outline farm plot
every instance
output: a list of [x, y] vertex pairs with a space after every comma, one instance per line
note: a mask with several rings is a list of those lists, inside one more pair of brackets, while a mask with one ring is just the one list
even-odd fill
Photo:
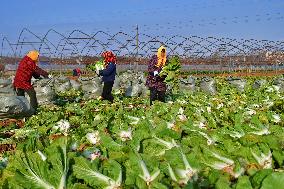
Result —
[[113, 104], [95, 99], [94, 92], [85, 93], [83, 84], [75, 89], [73, 83], [67, 85], [65, 80], [61, 79], [55, 80], [51, 89], [55, 92], [54, 103], [47, 103], [43, 100], [38, 114], [26, 119], [24, 123], [15, 121], [3, 124], [0, 128], [0, 152], [1, 186], [8, 188], [158, 188], [265, 188], [283, 188], [284, 178], [283, 168], [284, 164], [284, 132], [283, 127], [284, 123], [283, 82], [282, 78], [204, 78], [200, 79], [189, 77], [180, 80], [179, 93], [172, 92], [168, 94], [167, 103], [155, 102], [153, 106], [149, 106], [147, 94], [131, 95], [126, 95], [127, 88], [144, 84], [143, 75], [137, 73], [137, 83], [126, 85], [121, 81], [117, 83], [115, 102]]

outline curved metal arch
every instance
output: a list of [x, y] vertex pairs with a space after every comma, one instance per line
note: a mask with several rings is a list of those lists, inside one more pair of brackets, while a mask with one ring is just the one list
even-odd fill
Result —
[[[76, 32], [78, 32], [88, 37], [89, 38], [89, 42], [87, 42], [81, 51], [80, 55], [83, 52], [88, 45], [91, 40], [94, 39], [94, 38], [97, 34], [102, 33], [109, 37], [113, 37], [107, 33], [103, 31], [101, 31], [95, 32], [97, 33], [92, 36], [83, 32], [80, 30], [74, 30], [69, 34], [68, 38], [69, 38]], [[102, 44], [104, 43], [99, 43], [103, 48], [105, 50], [110, 47], [107, 46], [105, 45]], [[78, 52], [80, 51], [76, 48], [77, 52], [76, 54], [80, 54]], [[120, 43], [119, 41], [116, 42]], [[73, 50], [72, 54], [74, 52]], [[65, 44], [64, 47], [66, 44], [65, 42]]]
[[[141, 33], [143, 34], [139, 34], [139, 36], [143, 36], [148, 38], [148, 40], [143, 42], [140, 41], [139, 46], [141, 47], [138, 49], [142, 50], [142, 48], [144, 52], [147, 56], [147, 54], [151, 47], [152, 49], [153, 47], [154, 46], [150, 46], [148, 49], [148, 50], [143, 49], [148, 45], [149, 45], [149, 41], [157, 40], [157, 38], [156, 40], [157, 36], [154, 37], [147, 34]], [[149, 57], [149, 54], [148, 55]]]
[[[111, 39], [114, 39], [114, 37], [119, 35], [120, 34], [124, 35], [129, 37], [129, 38], [126, 43], [123, 43], [119, 41], [118, 40], [116, 41], [120, 43], [120, 46], [121, 44], [123, 48], [120, 48], [119, 54], [120, 52], [121, 54], [122, 49], [126, 49], [129, 55], [130, 54], [134, 53], [134, 52], [137, 48], [136, 46], [133, 50], [133, 52], [131, 52], [131, 51], [127, 46], [131, 43], [129, 42], [135, 41], [136, 36], [133, 37], [129, 35], [124, 33], [125, 32], [117, 32], [117, 33], [113, 35]], [[139, 44], [139, 39], [138, 41], [138, 46]]]
[[[23, 46], [22, 44], [19, 52], [19, 56], [22, 52]], [[22, 38], [22, 42], [26, 42], [24, 41], [28, 38], [24, 37]], [[34, 45], [32, 44], [28, 44], [33, 47], [32, 48], [32, 49], [36, 49]], [[16, 56], [16, 54], [14, 55]], [[15, 57], [15, 58], [16, 58], [17, 57]]]
[[185, 40], [183, 41], [182, 42], [177, 44], [172, 50], [171, 52], [173, 53], [177, 48], [182, 46], [185, 41], [187, 41], [187, 39], [183, 39]]
[[[80, 55], [87, 53], [88, 54], [93, 51], [98, 54], [98, 49], [92, 47], [94, 44], [98, 46], [100, 50], [110, 48], [112, 44], [118, 55], [136, 55], [135, 50], [137, 50], [137, 44], [134, 43], [136, 36], [130, 35], [121, 31], [111, 35], [107, 32], [101, 31], [92, 34], [88, 34], [80, 30], [73, 30], [67, 37], [53, 29], [48, 30], [42, 38], [32, 32], [28, 29], [24, 27], [19, 36], [16, 46], [11, 45], [7, 38], [3, 38], [1, 46], [2, 50], [0, 55], [2, 56], [5, 42], [9, 43], [10, 49], [15, 57], [20, 50], [20, 54], [25, 44], [20, 41], [28, 41], [24, 35], [25, 32], [31, 35], [31, 39], [35, 37], [40, 42], [35, 42], [33, 45], [39, 44], [39, 50], [40, 52], [45, 45], [49, 55], [57, 55], [62, 57], [64, 53], [68, 53]], [[236, 54], [242, 54], [245, 56], [250, 55], [254, 53], [258, 53], [258, 48], [260, 52], [267, 50], [274, 51], [284, 51], [283, 47], [284, 41], [254, 40], [256, 39], [242, 39], [222, 38], [208, 37], [192, 36], [186, 37], [179, 35], [169, 36], [152, 36], [143, 33], [139, 33], [138, 47], [141, 55], [149, 56], [152, 52], [154, 47], [158, 44], [165, 44], [169, 50], [169, 54], [173, 54], [176, 53], [185, 56], [190, 55], [190, 52], [197, 51], [202, 53], [195, 56], [205, 57], [209, 58], [216, 49], [220, 49], [222, 53], [222, 57], [230, 56]], [[77, 33], [79, 35], [88, 37], [82, 37], [83, 42], [79, 41], [80, 46], [72, 41], [72, 36]], [[47, 38], [53, 32], [61, 38], [57, 44]], [[98, 40], [100, 33], [103, 40]], [[69, 49], [65, 49], [67, 45]], [[108, 42], [104, 42], [105, 39]]]
[[[216, 43], [214, 43], [208, 40], [208, 38], [201, 37], [197, 36], [193, 36], [188, 39], [193, 42], [194, 42], [195, 46], [199, 46], [207, 50], [207, 53], [211, 53], [212, 55], [212, 51], [214, 51], [208, 48], [212, 45], [216, 45]], [[210, 46], [205, 46], [198, 43], [203, 42], [205, 42], [203, 41], [210, 43]], [[198, 39], [202, 41], [197, 42], [193, 41], [193, 38], [197, 38]], [[217, 46], [218, 48], [220, 47], [218, 46]]]
[[164, 44], [167, 48], [168, 50], [169, 48], [168, 53], [169, 55], [174, 52], [172, 47], [169, 45], [168, 46], [169, 42], [167, 41], [171, 41], [168, 37], [164, 36], [156, 36], [158, 37], [166, 39], [164, 40], [159, 40], [161, 44]]
[[[59, 52], [59, 46], [61, 45], [61, 41], [65, 41], [66, 42], [65, 45], [63, 46], [63, 49], [65, 48], [66, 45], [66, 43], [69, 45], [71, 45], [71, 46], [74, 45], [72, 44], [72, 41], [69, 41], [67, 38], [64, 37], [64, 38], [62, 38], [59, 40], [59, 43], [57, 45], [55, 50]], [[76, 47], [74, 47], [75, 49]], [[61, 50], [62, 52], [63, 50]], [[67, 41], [67, 42], [66, 41]]]
[[[76, 32], [78, 32], [84, 35], [89, 37], [90, 39], [90, 35], [86, 34], [87, 33], [80, 31], [82, 30], [75, 29], [77, 30], [73, 30], [68, 36], [67, 39], [70, 40], [69, 38]], [[74, 45], [75, 48], [72, 52], [74, 55], [74, 50], [77, 52], [75, 54], [80, 55], [79, 52], [79, 50], [76, 45], [73, 44], [71, 40], [69, 44], [70, 46], [70, 44]], [[65, 41], [65, 43], [63, 46], [62, 52], [67, 44]]]
[[[46, 40], [48, 41], [48, 42], [52, 44], [52, 45], [55, 49], [57, 51], [58, 50], [58, 46], [56, 46], [48, 40], [47, 40], [47, 36], [48, 36], [50, 32], [53, 32], [57, 34], [62, 37], [64, 38], [62, 39], [68, 40], [64, 35], [57, 31], [53, 29], [49, 29], [46, 33], [42, 39], [43, 43], [45, 39]], [[42, 45], [41, 43], [39, 50], [40, 51], [42, 47]], [[70, 42], [71, 44], [71, 41]]]
[[[227, 54], [226, 52], [225, 55], [229, 55], [229, 52], [233, 49], [237, 49], [240, 51], [238, 52], [243, 52], [245, 54], [246, 54], [245, 51], [242, 50], [244, 49], [241, 49], [237, 46], [233, 45], [232, 42], [235, 42], [239, 45], [241, 45], [241, 42], [237, 41], [237, 39], [227, 38], [220, 38], [219, 41], [221, 41], [221, 42], [226, 44], [226, 46], [231, 47], [232, 47], [231, 49], [227, 50]], [[226, 40], [224, 39], [229, 40], [229, 42], [223, 41]]]
[[[257, 45], [251, 40], [245, 40], [243, 44], [246, 48], [247, 47], [248, 50], [249, 48], [249, 52], [247, 53], [252, 54], [254, 49], [252, 45]], [[246, 45], [245, 42], [252, 44], [250, 45]], [[258, 43], [257, 46], [259, 46]]]
[[[207, 52], [211, 52], [209, 49], [204, 46], [200, 45], [198, 42], [194, 41], [193, 37], [194, 38], [197, 38], [202, 40], [200, 41], [205, 40], [203, 38], [195, 36], [193, 36], [191, 37], [186, 39], [186, 41], [188, 41], [192, 43], [192, 45], [191, 46], [187, 46], [191, 49], [194, 47], [199, 46], [207, 50]], [[184, 54], [182, 55], [184, 55], [190, 50], [185, 50]]]
[[[43, 40], [37, 35], [32, 32], [28, 29], [27, 28], [23, 28], [21, 32], [20, 33], [19, 37], [18, 38], [17, 44], [19, 43], [23, 33], [24, 33], [25, 30], [27, 32], [34, 36], [41, 41], [41, 42], [39, 50], [40, 53], [40, 49], [43, 43], [48, 47], [49, 51], [49, 56], [50, 54], [49, 58], [51, 58], [51, 54], [52, 54], [50, 51], [50, 46]], [[16, 45], [15, 56], [16, 58], [16, 54], [18, 47], [18, 45]], [[21, 53], [23, 46], [24, 45], [21, 45], [21, 49], [19, 54]], [[48, 42], [53, 45], [49, 40]], [[35, 50], [36, 48], [32, 45]]]
[[170, 49], [169, 54], [173, 54], [176, 52], [174, 51], [180, 43], [175, 42], [173, 39], [178, 37], [183, 38], [184, 41], [185, 39], [187, 38], [179, 35], [174, 35], [176, 36], [173, 36], [169, 38], [164, 37], [167, 39], [164, 43], [166, 44], [170, 44], [171, 42], [172, 46], [176, 45], [176, 47], [175, 48], [171, 47], [168, 45], [167, 45], [169, 49]]
[[[102, 46], [104, 50], [106, 50], [105, 45], [99, 41], [96, 41], [92, 43], [91, 46], [92, 46], [96, 43], [98, 43]], [[89, 50], [87, 52], [88, 54], [91, 48], [93, 49], [95, 48], [89, 47], [88, 48]]]
[[[156, 37], [151, 37], [150, 40], [149, 40], [143, 44], [143, 46], [139, 49], [141, 50], [143, 49], [146, 55], [148, 52], [149, 50], [150, 52], [150, 49], [154, 48], [154, 45], [151, 45], [151, 43], [156, 43], [154, 44], [159, 43], [165, 45], [166, 43], [164, 42], [168, 40], [168, 38], [164, 36], [154, 36]], [[157, 38], [161, 38], [162, 37], [166, 39], [166, 40], [163, 41]], [[166, 47], [171, 50], [173, 49], [169, 46]], [[147, 49], [144, 48], [147, 46], [149, 46], [149, 48]], [[148, 55], [149, 57], [149, 54]]]
[[[34, 36], [41, 41], [42, 44], [42, 42], [41, 38], [37, 35], [33, 33], [33, 32], [26, 28], [23, 28], [21, 32], [20, 33], [19, 37], [18, 38], [17, 44], [21, 43], [20, 42], [20, 38], [21, 40], [22, 35], [24, 32], [25, 31], [29, 33]], [[19, 45], [16, 45], [16, 49], [15, 52], [17, 52], [18, 46]], [[49, 45], [44, 42], [46, 46], [50, 48]], [[22, 50], [22, 46], [21, 44], [21, 48]]]
[[6, 40], [7, 43], [12, 50], [14, 57], [16, 53], [10, 42], [7, 37], [3, 37], [2, 39], [1, 46], [1, 52], [0, 57], [4, 56], [3, 55], [4, 44], [4, 40]]
[[[157, 41], [154, 43], [158, 42], [162, 43], [158, 40], [157, 39], [157, 35], [156, 37], [152, 37], [148, 42], [144, 42], [146, 43], [141, 47], [140, 46], [140, 50], [143, 50], [145, 53], [146, 55], [148, 53], [149, 49], [153, 47], [153, 45], [151, 45], [150, 44], [151, 41]], [[149, 45], [151, 46], [148, 48], [148, 50], [143, 49], [148, 45]]]
[[[208, 41], [208, 39], [206, 38], [197, 37], [202, 41], [199, 41], [199, 43], [204, 41], [211, 44], [210, 46], [213, 44], [216, 45], [212, 42]], [[210, 47], [209, 46], [206, 46], [198, 44], [200, 46], [204, 49], [208, 51], [207, 52], [212, 54], [212, 50], [208, 48]]]
[[[95, 39], [95, 36], [100, 33], [102, 33], [110, 37], [110, 39], [116, 40], [114, 41], [118, 43], [119, 43], [119, 44], [124, 46], [124, 44], [123, 43], [119, 41], [114, 38], [117, 34], [121, 33], [125, 34], [122, 32], [118, 32], [114, 35], [112, 36], [103, 31], [99, 31], [97, 32], [91, 36], [91, 38], [87, 44], [86, 42], [86, 44], [83, 48], [81, 52], [83, 52], [86, 47], [88, 47], [88, 46], [92, 39]], [[127, 50], [130, 52], [128, 48]]]
[[[220, 46], [215, 43], [217, 42], [213, 43], [215, 42], [208, 40], [211, 39], [215, 39], [213, 40], [218, 41], [217, 38], [211, 37], [207, 37], [203, 39], [205, 40], [205, 41], [209, 43], [208, 47], [207, 45], [208, 50], [211, 46], [215, 46], [215, 48], [220, 48]], [[211, 48], [210, 50], [211, 54], [210, 56], [211, 56], [214, 49]]]
[[[210, 55], [208, 56], [212, 56], [214, 52], [215, 54], [216, 50], [220, 49], [222, 46], [218, 43], [220, 43], [220, 40], [217, 38], [211, 37], [207, 37], [202, 40], [206, 42], [210, 44], [208, 45], [207, 46], [207, 50], [208, 48]], [[209, 39], [213, 39], [215, 41], [210, 41]], [[211, 49], [211, 45], [212, 46], [214, 46], [214, 50], [213, 47]]]
[[[230, 47], [232, 47], [227, 51], [228, 52], [224, 54], [229, 56], [229, 54], [233, 49], [237, 49], [239, 51], [237, 52], [242, 52], [245, 56], [247, 53], [243, 47], [244, 47], [244, 43], [241, 41], [245, 41], [242, 39], [240, 41], [236, 39], [228, 38], [221, 38], [220, 40], [225, 43]], [[230, 41], [226, 43], [224, 40], [226, 40], [225, 39]], [[233, 42], [238, 44], [237, 45], [237, 46], [233, 44]]]
[[88, 48], [87, 55], [91, 55], [90, 54], [91, 49], [93, 50], [98, 54], [96, 49], [95, 48]]

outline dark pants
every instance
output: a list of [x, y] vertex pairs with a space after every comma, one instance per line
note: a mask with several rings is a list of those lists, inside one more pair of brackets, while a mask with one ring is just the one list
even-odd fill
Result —
[[110, 100], [108, 101], [113, 102], [114, 98], [114, 96], [113, 98], [111, 91], [112, 93], [112, 89], [114, 82], [115, 81], [111, 81], [109, 82], [104, 82], [103, 90], [102, 94], [102, 98], [106, 100]]
[[153, 101], [158, 100], [162, 102], [165, 102], [165, 91], [158, 91], [158, 90], [154, 88], [150, 88], [150, 105], [154, 104], [153, 103]]
[[25, 92], [26, 93], [29, 95], [30, 99], [30, 103], [31, 107], [35, 110], [33, 111], [36, 111], [38, 107], [38, 103], [35, 90], [33, 89], [35, 88], [27, 89], [28, 90], [24, 89], [17, 88], [16, 91], [17, 96], [25, 96]]

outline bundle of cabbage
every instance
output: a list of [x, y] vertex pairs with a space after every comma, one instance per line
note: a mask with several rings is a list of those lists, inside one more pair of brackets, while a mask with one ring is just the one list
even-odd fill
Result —
[[164, 67], [163, 68], [159, 75], [162, 77], [162, 76], [166, 76], [165, 81], [167, 82], [171, 82], [176, 79], [175, 75], [179, 73], [181, 67], [180, 60], [178, 56], [173, 56], [175, 57], [170, 58], [168, 64]]
[[103, 70], [104, 69], [104, 65], [103, 61], [97, 61], [95, 65], [97, 71], [98, 70]]
[[92, 64], [87, 65], [87, 69], [91, 70], [92, 71], [100, 70], [104, 69], [104, 65], [102, 60], [101, 60], [99, 61], [98, 61]]

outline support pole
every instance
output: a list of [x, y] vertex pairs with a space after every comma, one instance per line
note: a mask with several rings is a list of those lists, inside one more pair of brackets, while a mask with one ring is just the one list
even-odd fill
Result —
[[136, 64], [135, 68], [136, 66], [136, 71], [138, 71], [138, 62], [139, 56], [138, 58], [139, 54], [139, 32], [138, 23], [136, 26]]

